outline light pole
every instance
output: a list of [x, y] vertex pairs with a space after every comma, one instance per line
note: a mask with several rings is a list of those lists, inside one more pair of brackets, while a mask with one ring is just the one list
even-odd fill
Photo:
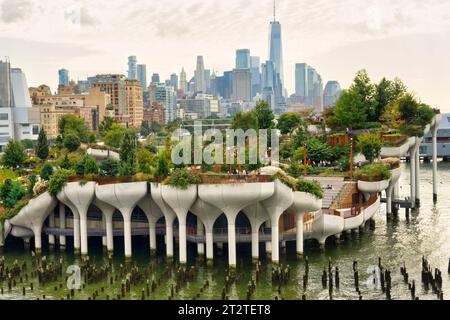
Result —
[[304, 143], [304, 162], [303, 160], [304, 168], [304, 175], [307, 176], [307, 145], [308, 144]]
[[350, 160], [349, 158], [350, 164], [349, 162], [350, 170], [350, 179], [353, 179], [353, 137], [350, 137]]

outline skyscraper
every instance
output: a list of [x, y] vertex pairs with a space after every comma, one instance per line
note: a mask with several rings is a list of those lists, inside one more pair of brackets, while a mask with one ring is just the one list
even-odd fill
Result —
[[181, 73], [180, 74], [179, 88], [185, 93], [187, 93], [187, 84], [186, 73], [183, 66]]
[[171, 73], [170, 80], [170, 84], [174, 89], [176, 93], [178, 90], [178, 75], [174, 73], [172, 75]]
[[195, 74], [195, 87], [196, 87], [195, 91], [198, 92], [202, 93], [206, 93], [205, 74], [204, 61], [202, 56], [198, 56], [197, 58], [197, 62]]
[[147, 91], [147, 72], [146, 65], [144, 64], [138, 64], [137, 67], [137, 78], [139, 81], [144, 91]]
[[340, 84], [336, 81], [328, 81], [325, 87], [323, 98], [323, 106], [326, 108], [334, 106], [334, 105], [338, 99], [341, 93], [341, 89]]
[[129, 57], [128, 58], [128, 79], [131, 80], [137, 80], [137, 60], [136, 56], [131, 56]]
[[209, 94], [211, 91], [211, 71], [209, 69], [205, 69], [205, 87], [205, 93]]
[[160, 83], [160, 77], [158, 73], [153, 73], [151, 80], [152, 83]]
[[61, 69], [58, 71], [59, 79], [59, 85], [61, 85], [67, 87], [69, 86], [69, 71], [66, 69]]
[[283, 89], [284, 87], [283, 50], [282, 49], [282, 37], [281, 24], [276, 20], [276, 16], [275, 5], [274, 6], [274, 20], [270, 23], [269, 42], [269, 60], [273, 62], [275, 69], [276, 73], [280, 75], [279, 77], [281, 81]]
[[233, 85], [233, 100], [240, 101], [251, 101], [251, 74], [250, 69], [234, 69], [233, 72], [233, 81], [232, 79]]
[[236, 69], [250, 69], [250, 50], [248, 49], [238, 49], [236, 52]]
[[313, 106], [314, 102], [315, 90], [315, 86], [318, 81], [318, 76], [319, 76], [317, 72], [313, 67], [309, 66], [308, 67], [308, 94], [307, 105], [312, 106]]
[[155, 92], [154, 91], [155, 101], [163, 105], [165, 112], [165, 118], [166, 124], [176, 119], [176, 98], [175, 93], [173, 87], [162, 84], [156, 84], [154, 88]]
[[308, 65], [304, 63], [297, 63], [295, 69], [295, 95], [301, 99], [306, 99], [308, 96]]
[[251, 82], [252, 80], [252, 98], [256, 96], [257, 94], [261, 93], [261, 82], [260, 61], [260, 57], [255, 56], [251, 56], [250, 59], [250, 68], [252, 77]]

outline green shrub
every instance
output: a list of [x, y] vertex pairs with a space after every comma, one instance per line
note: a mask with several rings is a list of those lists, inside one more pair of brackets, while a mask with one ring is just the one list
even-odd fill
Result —
[[367, 165], [366, 165], [355, 171], [355, 176], [358, 180], [370, 182], [375, 182], [379, 181], [388, 180], [391, 176], [391, 174], [389, 170], [389, 167], [381, 163], [375, 163]]
[[184, 168], [182, 169], [175, 169], [172, 173], [164, 182], [164, 184], [172, 186], [172, 187], [180, 189], [185, 190], [191, 185], [196, 184], [200, 184], [201, 182], [201, 178], [197, 175], [196, 175]]
[[377, 158], [380, 156], [382, 146], [382, 142], [380, 138], [377, 134], [368, 133], [366, 134], [362, 134], [358, 136], [358, 140], [356, 146], [358, 151], [362, 153], [369, 162], [373, 162]]
[[110, 177], [114, 177], [118, 175], [119, 173], [120, 165], [119, 161], [114, 160], [114, 159], [109, 158], [105, 160], [100, 164], [100, 174], [101, 176]]
[[13, 181], [10, 179], [6, 179], [2, 185], [0, 185], [0, 199], [2, 202], [3, 207], [7, 208], [11, 208], [15, 206], [18, 201], [28, 193], [20, 181]]
[[50, 194], [50, 195], [55, 196], [61, 191], [68, 180], [69, 177], [74, 175], [75, 173], [74, 171], [65, 169], [61, 169], [58, 171], [50, 178], [48, 190]]
[[64, 147], [68, 149], [70, 152], [74, 152], [75, 151], [80, 147], [81, 143], [81, 142], [78, 136], [72, 133], [70, 133], [65, 136], [63, 141]]
[[323, 191], [319, 183], [316, 182], [303, 179], [299, 179], [298, 178], [296, 187], [297, 191], [309, 193], [313, 195], [317, 198], [319, 199], [323, 199], [324, 195]]

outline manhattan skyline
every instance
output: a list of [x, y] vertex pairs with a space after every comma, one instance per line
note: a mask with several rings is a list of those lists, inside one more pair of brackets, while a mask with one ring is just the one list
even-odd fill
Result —
[[[153, 73], [160, 73], [162, 81], [184, 67], [189, 80], [194, 74], [197, 55], [203, 55], [206, 69], [217, 70], [219, 74], [234, 67], [236, 49], [249, 48], [251, 56], [259, 56], [262, 62], [269, 59], [268, 45], [269, 25], [273, 18], [273, 1], [206, 1], [186, 2], [171, 0], [163, 2], [136, 0], [131, 7], [125, 0], [107, 4], [103, 1], [48, 1], [44, 3], [28, 0], [2, 0], [0, 4], [0, 56], [9, 56], [13, 66], [21, 67], [27, 75], [30, 87], [46, 83], [56, 90], [58, 69], [67, 68], [75, 81], [100, 73], [116, 73], [127, 74], [127, 57], [136, 54], [139, 63], [147, 65], [148, 78]], [[390, 78], [397, 76], [422, 100], [445, 111], [450, 111], [450, 104], [446, 94], [450, 87], [449, 37], [450, 33], [450, 3], [436, 0], [422, 1], [343, 1], [318, 1], [313, 4], [306, 1], [278, 0], [277, 5], [277, 19], [281, 24], [283, 32], [284, 83], [290, 95], [295, 92], [295, 64], [305, 62], [320, 70], [325, 81], [337, 79], [345, 89], [350, 84], [357, 70], [365, 68], [376, 83], [384, 75]], [[53, 28], [49, 27], [48, 21], [53, 21]]]

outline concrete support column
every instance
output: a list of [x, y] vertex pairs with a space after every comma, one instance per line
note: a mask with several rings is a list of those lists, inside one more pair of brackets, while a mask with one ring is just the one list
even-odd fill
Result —
[[156, 252], [157, 247], [156, 246], [156, 223], [157, 223], [156, 219], [152, 219], [154, 218], [150, 219], [149, 220], [149, 240], [150, 250], [152, 254], [155, 254]]
[[212, 230], [207, 230], [206, 233], [206, 254], [207, 260], [213, 260], [214, 256], [213, 251], [214, 251], [213, 244], [213, 234]]
[[272, 252], [272, 262], [278, 264], [279, 262], [279, 228], [278, 221], [271, 221], [271, 232]]
[[106, 231], [106, 220], [103, 214], [102, 215], [102, 226], [104, 233], [104, 235], [102, 237], [102, 246], [105, 248], [107, 248], [107, 244]]
[[[55, 226], [55, 219], [54, 212], [52, 212], [49, 216], [49, 226], [50, 228], [54, 228]], [[54, 248], [55, 244], [55, 236], [52, 234], [51, 233], [48, 237], [49, 244], [50, 248]]]
[[265, 244], [266, 253], [269, 255], [272, 255], [272, 245], [271, 241], [267, 241]]
[[415, 180], [416, 169], [415, 171], [416, 164], [415, 149], [410, 149], [410, 155], [409, 153], [410, 163], [410, 195], [413, 205], [415, 205], [416, 185], [416, 178]]
[[388, 187], [386, 190], [386, 212], [388, 216], [392, 214], [392, 201], [393, 187]]
[[173, 256], [174, 249], [173, 248], [173, 222], [171, 219], [167, 219], [166, 217], [166, 254], [168, 258], [172, 258]]
[[297, 255], [303, 255], [304, 250], [303, 241], [303, 218], [304, 214], [302, 213], [297, 213], [296, 216], [296, 247]]
[[34, 238], [35, 244], [35, 252], [37, 253], [41, 253], [42, 251], [42, 239], [41, 235], [42, 231], [42, 225], [37, 225], [33, 227]]
[[420, 207], [420, 161], [419, 148], [417, 148], [415, 156], [415, 193], [415, 202], [417, 207]]
[[432, 148], [433, 156], [432, 154], [433, 160], [433, 201], [437, 203], [437, 135], [438, 125], [436, 124], [432, 129]]
[[80, 215], [80, 226], [81, 254], [83, 255], [87, 255], [88, 253], [88, 245], [87, 226], [87, 212], [80, 211], [79, 213]]
[[179, 260], [181, 264], [186, 264], [187, 262], [187, 241], [186, 236], [186, 218], [184, 217], [179, 217]]
[[252, 248], [252, 259], [257, 260], [259, 259], [259, 228], [255, 230], [252, 230], [251, 238]]
[[[204, 229], [203, 223], [197, 217], [197, 234], [198, 236], [202, 236], [205, 234]], [[203, 256], [205, 252], [205, 243], [198, 243], [197, 246], [197, 252], [199, 256]]]
[[[66, 226], [66, 221], [65, 206], [61, 201], [59, 204], [59, 222], [60, 226], [59, 226], [62, 231], [65, 230]], [[59, 237], [59, 240], [60, 248], [64, 250], [66, 245], [66, 236], [61, 234]]]
[[74, 251], [79, 254], [81, 245], [80, 240], [80, 217], [78, 213], [79, 212], [73, 212], [73, 224], [74, 244]]
[[232, 267], [236, 268], [236, 231], [235, 222], [233, 221], [229, 221], [228, 224], [228, 246], [229, 262], [229, 266]]
[[112, 253], [114, 250], [113, 230], [113, 215], [111, 214], [107, 214], [106, 216], [105, 214], [106, 231], [106, 235], [107, 249], [109, 253]]
[[127, 258], [131, 258], [132, 256], [132, 241], [131, 224], [131, 220], [132, 210], [134, 209], [127, 209], [121, 214], [123, 214], [124, 224], [124, 237], [125, 257]]

